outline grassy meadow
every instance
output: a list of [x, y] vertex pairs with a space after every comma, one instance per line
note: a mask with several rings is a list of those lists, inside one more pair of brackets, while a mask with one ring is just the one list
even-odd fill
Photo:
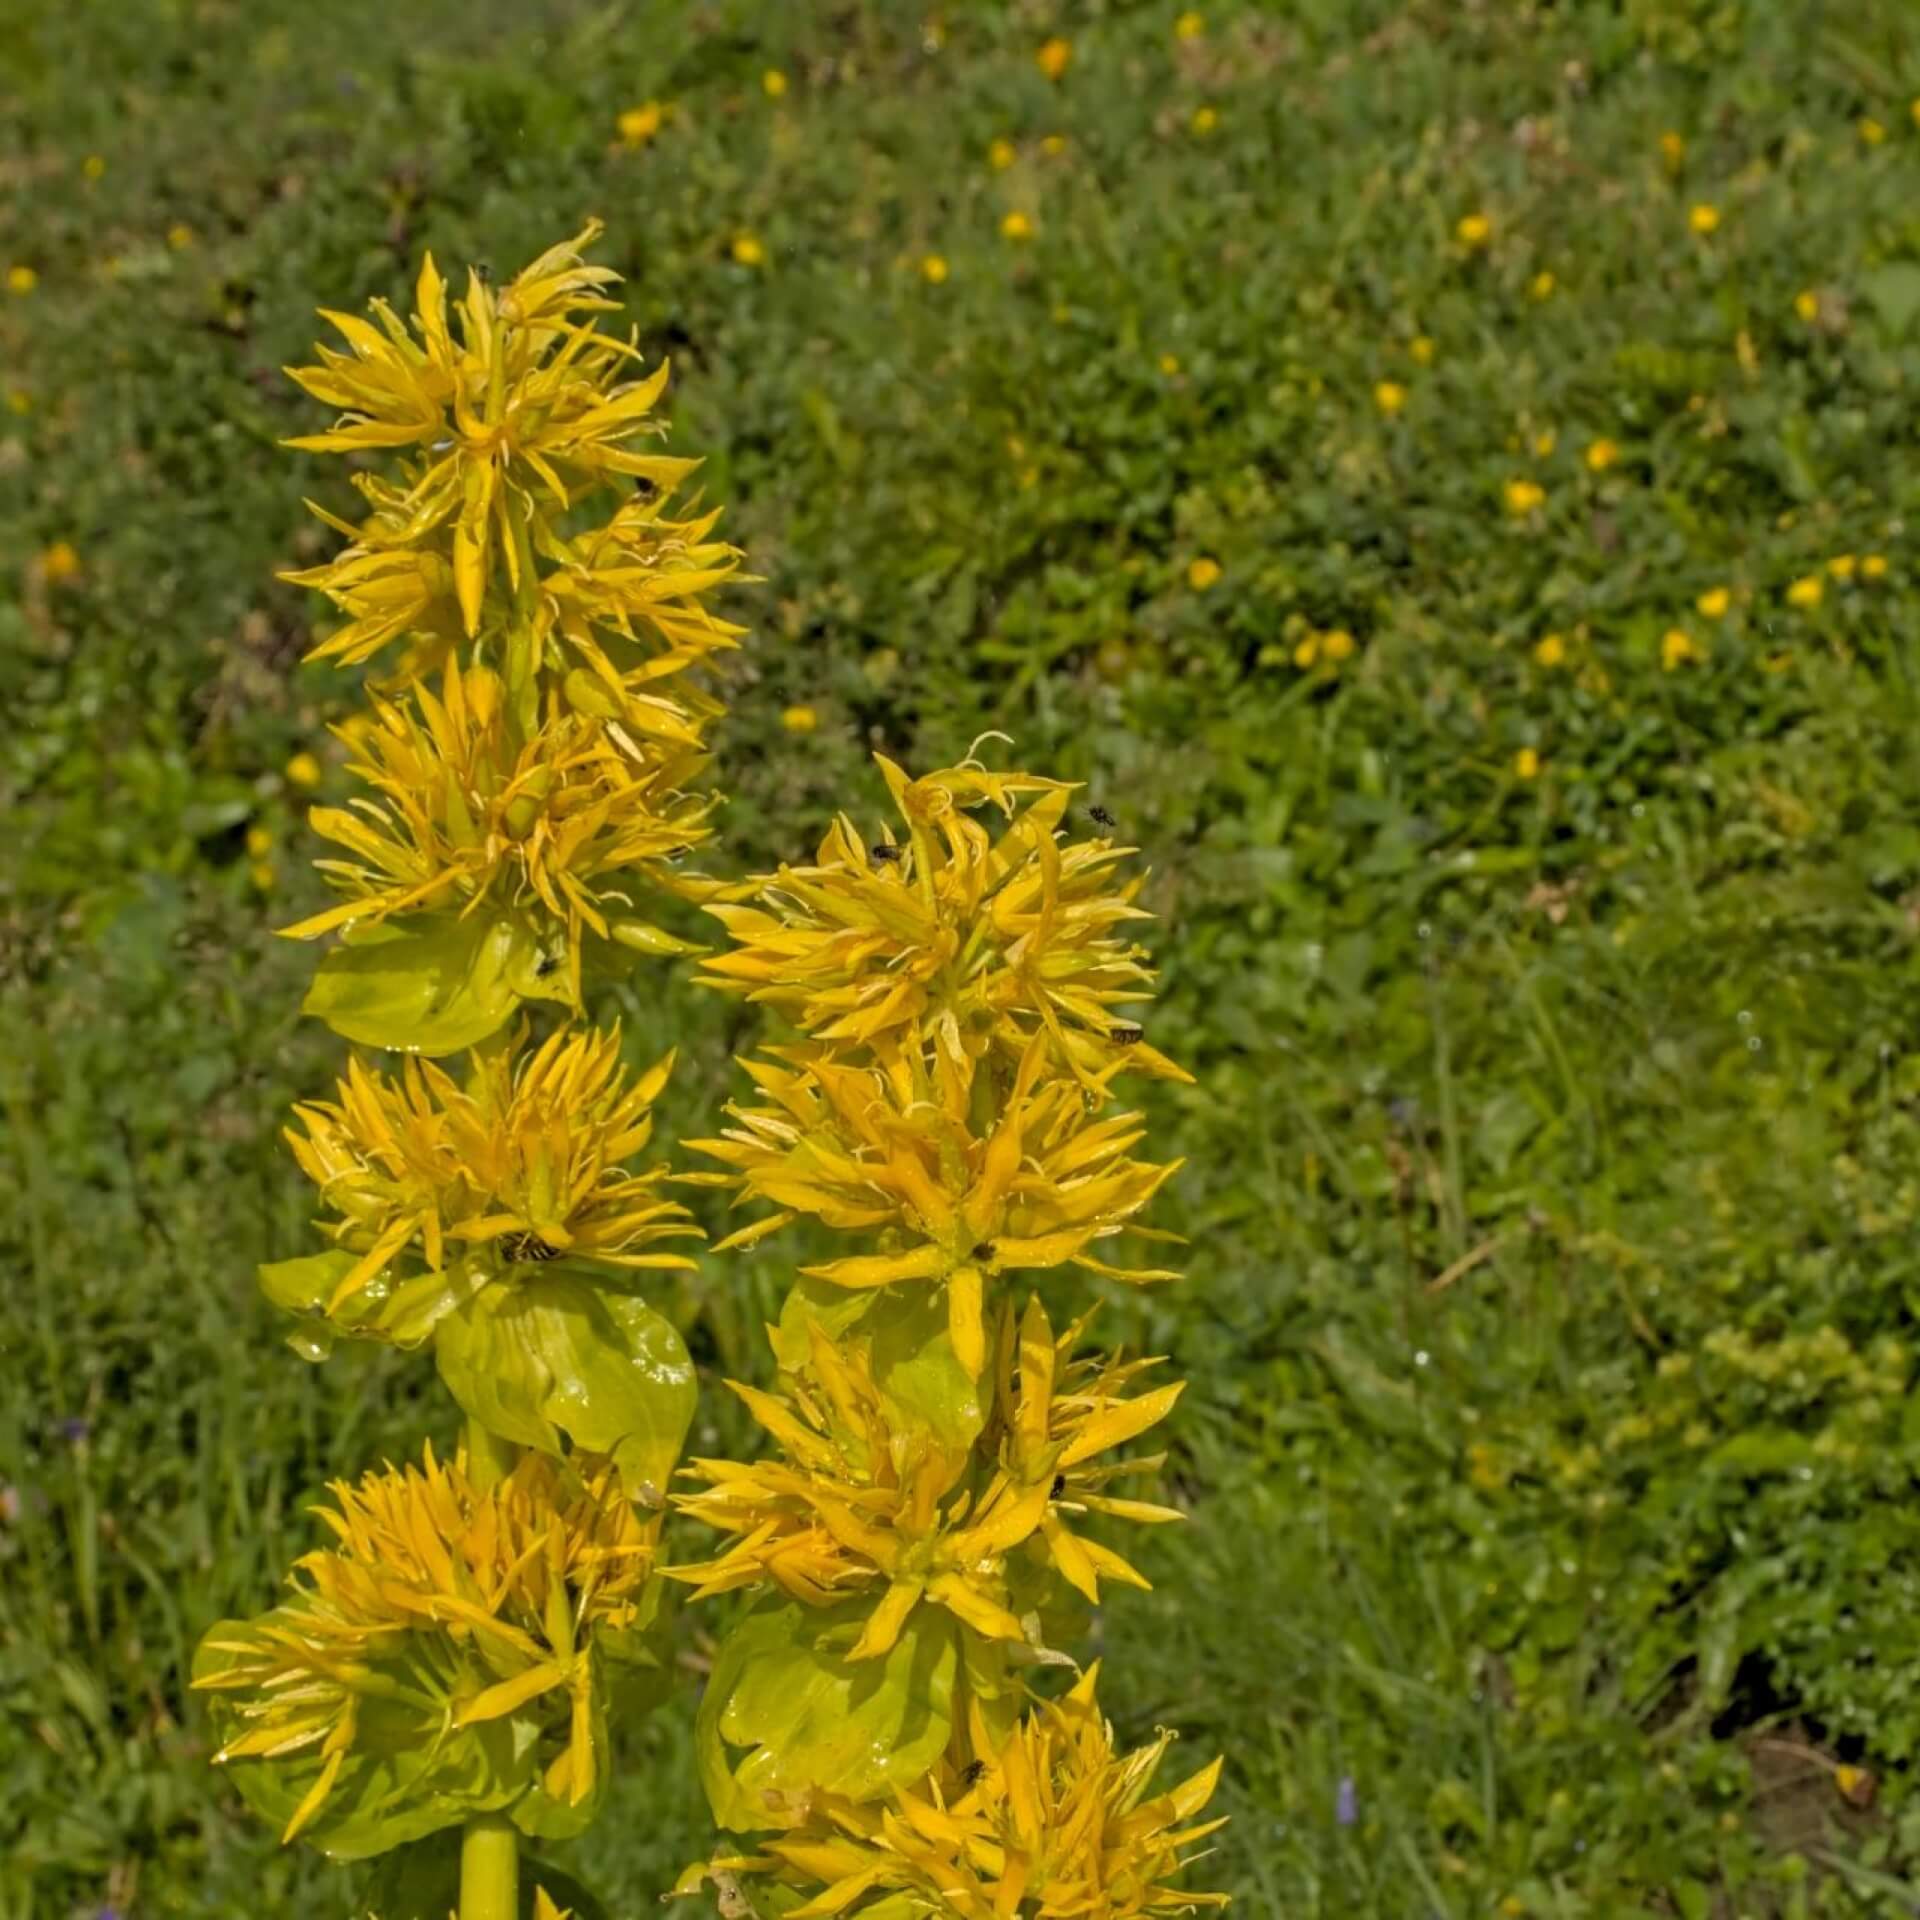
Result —
[[[981, 748], [1084, 783], [1150, 863], [1162, 986], [1149, 1034], [1198, 1076], [1149, 1098], [1156, 1143], [1188, 1161], [1155, 1217], [1191, 1240], [1182, 1287], [1113, 1299], [1101, 1322], [1188, 1373], [1167, 1480], [1192, 1521], [1146, 1540], [1152, 1593], [1116, 1591], [1100, 1622], [1103, 1693], [1129, 1737], [1179, 1728], [1178, 1770], [1224, 1750], [1229, 1828], [1194, 1878], [1277, 1920], [1920, 1914], [1920, 551], [1920, 11], [1889, 0], [989, 0], [327, 0], [144, 0], [56, 9], [10, 0], [0, 51], [0, 1920], [357, 1915], [365, 1877], [277, 1845], [213, 1771], [185, 1660], [213, 1618], [266, 1605], [324, 1483], [454, 1431], [429, 1363], [380, 1351], [297, 1360], [253, 1270], [317, 1245], [280, 1125], [339, 1065], [341, 1045], [296, 1010], [313, 954], [272, 934], [321, 902], [306, 807], [338, 800], [346, 677], [299, 664], [328, 613], [275, 575], [332, 547], [301, 499], [348, 509], [341, 466], [278, 446], [321, 418], [283, 376], [332, 308], [408, 291], [421, 251], [506, 272], [597, 213], [643, 348], [673, 358], [672, 423], [758, 576], [727, 608], [751, 629], [719, 740], [722, 872], [804, 856], [835, 809], [878, 818], [877, 748], [922, 771]], [[692, 1696], [713, 1620], [682, 1618], [682, 1691], [627, 1736], [610, 1811], [568, 1859], [619, 1915], [643, 1913], [711, 1833], [689, 1762]], [[713, 1129], [756, 1017], [652, 966], [617, 996], [634, 1059], [682, 1048], [662, 1117], [678, 1135]], [[805, 1239], [788, 1235], [668, 1289], [708, 1381], [766, 1373], [761, 1325]], [[698, 1450], [739, 1439], [716, 1386], [694, 1426]]]

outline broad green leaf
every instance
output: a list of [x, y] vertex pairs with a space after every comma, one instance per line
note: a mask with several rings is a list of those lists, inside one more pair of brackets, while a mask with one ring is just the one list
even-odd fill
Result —
[[985, 1422], [986, 1407], [981, 1387], [959, 1363], [950, 1337], [946, 1297], [942, 1288], [919, 1287], [887, 1289], [860, 1327], [869, 1340], [876, 1381], [896, 1412], [927, 1428], [944, 1446], [970, 1448]]
[[869, 1802], [921, 1776], [942, 1751], [949, 1736], [957, 1655], [955, 1624], [940, 1607], [919, 1608], [886, 1658], [851, 1664], [843, 1657], [864, 1626], [869, 1608], [860, 1603], [819, 1610], [791, 1602], [758, 1610], [741, 1620], [722, 1647], [703, 1694], [696, 1725], [696, 1757], [714, 1817], [721, 1826], [740, 1833], [793, 1824], [797, 1797], [818, 1789]]
[[772, 1345], [777, 1362], [784, 1371], [796, 1371], [806, 1363], [810, 1347], [809, 1327], [815, 1325], [836, 1340], [846, 1337], [887, 1295], [881, 1290], [852, 1290], [804, 1275], [798, 1278], [785, 1297], [777, 1324], [772, 1330]]
[[336, 1286], [358, 1259], [351, 1251], [337, 1249], [285, 1261], [262, 1264], [258, 1271], [261, 1288], [271, 1302], [301, 1317], [304, 1325], [294, 1339], [295, 1349], [312, 1358], [322, 1358], [338, 1334], [381, 1341], [414, 1348], [430, 1337], [437, 1322], [476, 1290], [487, 1270], [472, 1263], [461, 1263], [440, 1272], [426, 1271], [399, 1278], [384, 1273], [330, 1314], [324, 1309]]
[[465, 919], [442, 914], [358, 929], [324, 955], [302, 1007], [348, 1039], [376, 1047], [441, 1055], [474, 1045], [505, 1024], [521, 998], [512, 982], [517, 972], [538, 964], [531, 936], [518, 920], [475, 913]]
[[593, 1786], [577, 1805], [552, 1797], [545, 1788], [544, 1775], [547, 1764], [558, 1757], [571, 1733], [570, 1712], [557, 1723], [557, 1735], [542, 1742], [532, 1786], [508, 1811], [515, 1825], [523, 1832], [539, 1838], [561, 1840], [573, 1838], [587, 1830], [603, 1807], [612, 1772], [606, 1709], [606, 1677], [603, 1663], [596, 1660], [590, 1736], [594, 1762]]
[[577, 1446], [613, 1455], [630, 1490], [663, 1489], [677, 1461], [697, 1395], [693, 1370], [680, 1337], [668, 1322], [632, 1295], [597, 1287], [573, 1268], [526, 1266], [491, 1285], [438, 1323], [437, 1355], [443, 1379], [463, 1410], [503, 1437], [557, 1455], [562, 1433]]

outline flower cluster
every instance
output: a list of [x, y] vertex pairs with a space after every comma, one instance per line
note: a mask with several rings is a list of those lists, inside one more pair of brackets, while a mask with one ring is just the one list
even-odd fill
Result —
[[[969, 762], [916, 779], [880, 760], [901, 823], [867, 837], [841, 816], [809, 865], [761, 876], [745, 899], [712, 904], [733, 945], [703, 959], [704, 980], [773, 1008], [801, 1037], [744, 1063], [760, 1095], [720, 1137], [689, 1143], [727, 1170], [690, 1176], [771, 1208], [720, 1245], [743, 1249], [804, 1218], [864, 1244], [804, 1269], [773, 1333], [779, 1390], [732, 1387], [779, 1451], [759, 1461], [694, 1460], [678, 1508], [726, 1537], [714, 1557], [667, 1569], [699, 1598], [740, 1589], [764, 1596], [722, 1652], [700, 1716], [700, 1763], [722, 1825], [776, 1837], [688, 1872], [682, 1889], [776, 1883], [792, 1914], [948, 1914], [1007, 1920], [1179, 1912], [1216, 1901], [1165, 1884], [1202, 1828], [1180, 1827], [1211, 1796], [1217, 1767], [1150, 1802], [1143, 1789], [1167, 1741], [1116, 1759], [1088, 1676], [1061, 1700], [1032, 1689], [1024, 1675], [1073, 1663], [1051, 1640], [1073, 1603], [1097, 1604], [1104, 1582], [1147, 1584], [1100, 1532], [1111, 1522], [1177, 1522], [1181, 1511], [1114, 1490], [1163, 1460], [1115, 1453], [1172, 1412], [1180, 1384], [1132, 1390], [1152, 1362], [1081, 1352], [1085, 1316], [1060, 1333], [1037, 1293], [1016, 1301], [1013, 1281], [1070, 1267], [1134, 1282], [1175, 1279], [1168, 1268], [1113, 1264], [1097, 1248], [1119, 1233], [1154, 1234], [1139, 1218], [1178, 1165], [1138, 1158], [1144, 1122], [1112, 1097], [1124, 1073], [1187, 1080], [1138, 1022], [1153, 974], [1130, 929], [1146, 916], [1105, 810], [1090, 807], [1080, 836], [1065, 783]], [[844, 1744], [783, 1701], [825, 1675], [848, 1704]], [[871, 1757], [927, 1746], [918, 1781]]]
[[[398, 476], [353, 475], [369, 511], [358, 525], [316, 508], [350, 543], [327, 564], [285, 576], [325, 594], [348, 618], [312, 656], [360, 664], [399, 650], [368, 725], [341, 732], [354, 751], [348, 770], [379, 797], [313, 812], [313, 826], [350, 856], [320, 864], [345, 899], [285, 930], [294, 938], [361, 932], [405, 915], [429, 922], [479, 917], [516, 928], [546, 970], [518, 994], [581, 1006], [584, 964], [614, 941], [652, 953], [681, 949], [646, 916], [648, 896], [713, 897], [716, 889], [675, 867], [706, 835], [711, 802], [690, 789], [704, 766], [703, 733], [721, 709], [696, 672], [740, 632], [705, 609], [702, 597], [737, 572], [738, 551], [712, 538], [716, 514], [673, 517], [667, 503], [698, 463], [635, 447], [663, 430], [656, 413], [668, 368], [641, 375], [637, 348], [597, 329], [613, 274], [579, 259], [597, 224], [536, 261], [497, 294], [478, 273], [455, 306], [429, 255], [419, 277], [411, 328], [380, 300], [370, 320], [329, 312], [347, 350], [320, 347], [318, 364], [290, 370], [307, 391], [342, 411], [334, 428], [290, 443], [323, 452], [397, 451]], [[583, 501], [618, 494], [616, 511], [586, 532], [573, 525]]]
[[[244, 1792], [266, 1811], [295, 1794], [282, 1839], [313, 1829], [331, 1851], [357, 1852], [354, 1835], [384, 1791], [383, 1759], [396, 1745], [417, 1747], [433, 1790], [410, 1793], [407, 1824], [413, 1837], [490, 1806], [540, 1798], [578, 1809], [604, 1780], [604, 1734], [595, 1721], [595, 1657], [640, 1622], [660, 1521], [639, 1519], [609, 1462], [581, 1454], [565, 1467], [530, 1452], [494, 1487], [478, 1490], [462, 1457], [443, 1464], [428, 1446], [422, 1464], [333, 1485], [334, 1507], [318, 1509], [337, 1542], [296, 1562], [288, 1601], [254, 1621], [219, 1625], [204, 1640], [193, 1685], [218, 1696], [219, 1764], [276, 1762], [270, 1769], [236, 1765]], [[512, 1766], [487, 1768], [484, 1750], [518, 1748]]]

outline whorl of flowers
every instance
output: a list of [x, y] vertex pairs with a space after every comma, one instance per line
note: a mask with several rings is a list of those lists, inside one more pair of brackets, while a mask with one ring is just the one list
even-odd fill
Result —
[[[806, 1267], [774, 1330], [778, 1392], [729, 1383], [778, 1450], [761, 1461], [694, 1460], [678, 1508], [726, 1537], [714, 1557], [667, 1569], [702, 1597], [743, 1588], [766, 1596], [721, 1650], [700, 1718], [701, 1769], [722, 1824], [773, 1838], [688, 1871], [681, 1891], [715, 1884], [725, 1910], [748, 1911], [757, 1886], [791, 1920], [838, 1915], [1054, 1920], [1179, 1913], [1221, 1901], [1167, 1884], [1209, 1825], [1185, 1825], [1213, 1793], [1219, 1763], [1151, 1800], [1146, 1786], [1170, 1736], [1122, 1758], [1094, 1702], [1094, 1675], [1053, 1699], [1027, 1677], [1073, 1661], [1048, 1640], [1074, 1601], [1098, 1603], [1104, 1583], [1147, 1584], [1101, 1535], [1110, 1523], [1178, 1521], [1181, 1511], [1114, 1490], [1162, 1460], [1111, 1455], [1172, 1412], [1180, 1384], [1129, 1391], [1150, 1363], [1080, 1352], [1085, 1317], [1058, 1334], [1038, 1294], [1017, 1305], [1011, 1284], [1067, 1267], [1131, 1282], [1176, 1278], [1167, 1268], [1112, 1264], [1096, 1248], [1122, 1231], [1167, 1239], [1139, 1218], [1179, 1165], [1137, 1158], [1145, 1122], [1111, 1098], [1121, 1076], [1190, 1077], [1146, 1042], [1138, 1014], [1153, 975], [1128, 930], [1145, 915], [1110, 832], [1073, 837], [1067, 784], [969, 762], [916, 780], [880, 760], [906, 835], [835, 821], [812, 864], [761, 877], [744, 899], [710, 905], [734, 943], [700, 963], [708, 983], [770, 1006], [803, 1036], [743, 1063], [759, 1094], [719, 1137], [689, 1143], [728, 1171], [682, 1176], [772, 1208], [719, 1245], [742, 1249], [803, 1218], [864, 1243], [862, 1250]], [[832, 1675], [844, 1732], [795, 1704]], [[888, 1742], [911, 1747], [927, 1771], [917, 1784], [883, 1759]]]
[[659, 1521], [639, 1519], [609, 1462], [580, 1454], [567, 1467], [530, 1453], [490, 1489], [475, 1488], [463, 1457], [441, 1463], [428, 1446], [422, 1463], [331, 1486], [335, 1506], [317, 1509], [337, 1544], [305, 1555], [289, 1575], [290, 1599], [257, 1621], [224, 1624], [206, 1638], [194, 1686], [221, 1695], [219, 1765], [307, 1756], [318, 1763], [281, 1836], [288, 1841], [319, 1819], [378, 1722], [374, 1752], [407, 1734], [428, 1749], [455, 1732], [515, 1717], [527, 1741], [556, 1748], [537, 1779], [512, 1784], [576, 1806], [596, 1787], [593, 1705], [595, 1645], [601, 1630], [631, 1627], [654, 1563]]
[[488, 1247], [505, 1263], [569, 1257], [626, 1268], [691, 1268], [683, 1254], [640, 1250], [661, 1239], [699, 1237], [684, 1208], [655, 1193], [668, 1171], [663, 1165], [636, 1174], [624, 1166], [652, 1137], [651, 1106], [672, 1071], [671, 1053], [636, 1080], [622, 1066], [620, 1031], [583, 1034], [555, 1033], [529, 1055], [504, 1050], [476, 1053], [465, 1088], [433, 1062], [409, 1057], [396, 1084], [353, 1058], [332, 1102], [302, 1102], [294, 1110], [307, 1132], [286, 1134], [297, 1160], [338, 1218], [323, 1224], [335, 1243], [359, 1256], [325, 1304], [335, 1312], [410, 1253], [429, 1271], [439, 1273], [458, 1252]]
[[1097, 1663], [1059, 1700], [1037, 1701], [1005, 1738], [996, 1738], [976, 1710], [969, 1744], [978, 1757], [961, 1766], [945, 1760], [914, 1789], [897, 1791], [887, 1803], [859, 1803], [837, 1795], [816, 1795], [803, 1822], [767, 1842], [761, 1854], [724, 1857], [689, 1869], [675, 1890], [693, 1893], [705, 1880], [761, 1873], [779, 1885], [819, 1891], [800, 1904], [781, 1908], [789, 1920], [950, 1915], [959, 1920], [1090, 1920], [1181, 1914], [1226, 1905], [1226, 1895], [1171, 1886], [1193, 1846], [1225, 1824], [1220, 1819], [1189, 1825], [1214, 1794], [1222, 1763], [1217, 1759], [1173, 1789], [1149, 1797], [1149, 1788], [1173, 1737], [1165, 1730], [1131, 1754], [1115, 1752], [1112, 1729], [1097, 1707]]

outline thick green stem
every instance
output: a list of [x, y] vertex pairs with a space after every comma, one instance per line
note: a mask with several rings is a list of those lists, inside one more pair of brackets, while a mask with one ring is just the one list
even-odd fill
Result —
[[[518, 1920], [519, 1902], [518, 1834], [512, 1823], [501, 1815], [489, 1814], [469, 1818], [462, 1833], [459, 1920]], [[471, 1417], [464, 1428], [468, 1477], [477, 1490], [489, 1489], [512, 1470], [520, 1450], [515, 1444], [496, 1435]]]
[[518, 1834], [511, 1822], [501, 1815], [480, 1815], [467, 1820], [462, 1836], [459, 1920], [517, 1920], [519, 1908]]

